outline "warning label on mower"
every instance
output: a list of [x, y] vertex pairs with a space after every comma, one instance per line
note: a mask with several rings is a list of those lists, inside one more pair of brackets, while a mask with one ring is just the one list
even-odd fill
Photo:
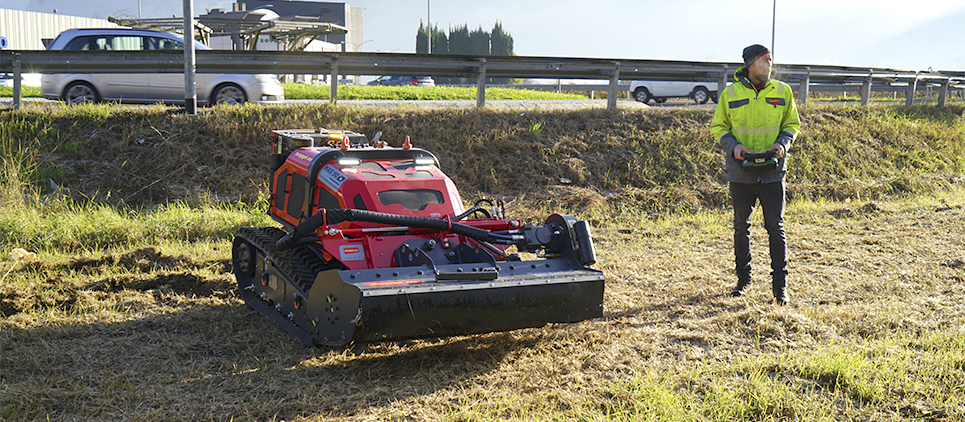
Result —
[[327, 164], [321, 168], [318, 174], [317, 179], [335, 191], [339, 190], [340, 186], [347, 180], [347, 176], [338, 169], [330, 164]]
[[359, 246], [347, 245], [343, 245], [339, 247], [340, 259], [342, 261], [356, 261], [365, 259], [365, 255], [364, 250]]

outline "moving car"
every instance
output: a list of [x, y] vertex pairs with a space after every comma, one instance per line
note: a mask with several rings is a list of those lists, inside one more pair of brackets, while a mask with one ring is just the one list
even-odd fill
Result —
[[[43, 97], [50, 99], [61, 99], [70, 104], [87, 102], [116, 101], [127, 103], [185, 103], [184, 73], [155, 73], [44, 74], [41, 79], [41, 90]], [[64, 31], [48, 46], [48, 50], [102, 51], [184, 50], [183, 35], [168, 32], [143, 29], [117, 28], [113, 29], [73, 29]], [[284, 90], [275, 75], [196, 73], [197, 102], [202, 104], [243, 103], [247, 101], [273, 103], [284, 101]], [[195, 40], [195, 50], [210, 50], [210, 48]]]
[[629, 89], [630, 93], [635, 100], [646, 104], [652, 99], [658, 103], [664, 103], [667, 99], [676, 97], [685, 98], [692, 98], [697, 104], [705, 104], [710, 100], [717, 101], [717, 82], [669, 81], [632, 81]]
[[400, 85], [417, 86], [426, 86], [428, 87], [435, 86], [435, 81], [431, 77], [425, 76], [380, 76], [380, 77], [368, 83], [368, 85], [396, 86]]

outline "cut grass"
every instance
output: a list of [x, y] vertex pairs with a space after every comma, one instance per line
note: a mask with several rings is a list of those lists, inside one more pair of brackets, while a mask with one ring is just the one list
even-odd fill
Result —
[[[338, 99], [349, 100], [475, 100], [477, 95], [477, 89], [473, 87], [462, 87], [440, 86], [431, 87], [389, 86], [340, 85], [338, 89]], [[486, 99], [491, 100], [585, 100], [589, 98], [585, 95], [572, 94], [520, 89], [489, 87], [486, 91]], [[319, 86], [295, 83], [284, 83], [286, 99], [304, 99], [325, 100], [330, 99], [330, 86]]]
[[[338, 90], [338, 98], [345, 100], [476, 100], [476, 87], [455, 87], [445, 86], [427, 87], [393, 86], [389, 87], [357, 85], [339, 85]], [[486, 91], [486, 98], [490, 100], [585, 100], [589, 98], [585, 95], [510, 88], [488, 87]], [[330, 99], [330, 87], [326, 85], [314, 85], [298, 83], [284, 83], [285, 98], [291, 100], [325, 100]], [[21, 93], [23, 98], [40, 98], [41, 94], [39, 87], [23, 86]], [[12, 88], [0, 86], [0, 97], [12, 97], [13, 92]]]
[[[363, 345], [348, 349], [305, 349], [238, 300], [229, 270], [230, 239], [234, 224], [267, 224], [240, 208], [168, 206], [111, 217], [126, 222], [121, 225], [183, 227], [180, 231], [144, 230], [138, 238], [106, 246], [94, 241], [102, 209], [74, 207], [82, 222], [75, 234], [88, 244], [47, 247], [33, 263], [22, 264], [0, 288], [0, 404], [0, 413], [10, 419], [111, 420], [119, 417], [146, 420], [248, 419], [321, 420], [641, 420], [890, 420], [953, 419], [965, 411], [965, 333], [961, 329], [965, 314], [956, 305], [965, 299], [965, 241], [955, 234], [965, 229], [965, 191], [958, 189], [932, 195], [885, 201], [792, 201], [787, 214], [792, 262], [792, 305], [780, 308], [768, 303], [769, 286], [755, 285], [749, 297], [734, 299], [727, 294], [732, 284], [728, 210], [709, 210], [638, 221], [634, 215], [614, 215], [611, 224], [595, 228], [600, 268], [608, 275], [604, 318], [581, 323], [466, 337]], [[765, 242], [755, 233], [754, 261], [766, 262]], [[196, 221], [213, 220], [212, 228], [198, 234]], [[28, 221], [57, 218], [43, 214], [23, 216]]]
[[[719, 174], [719, 155], [706, 133], [708, 113], [696, 111], [494, 113], [490, 111], [387, 112], [337, 107], [215, 107], [190, 120], [164, 107], [124, 109], [100, 106], [0, 113], [6, 179], [0, 213], [0, 255], [22, 246], [38, 253], [28, 262], [0, 261], [0, 271], [10, 273], [0, 284], [0, 420], [362, 420], [722, 420], [959, 420], [965, 413], [965, 309], [965, 189], [962, 185], [962, 109], [814, 107], [802, 110], [807, 129], [798, 141], [786, 221], [789, 242], [791, 306], [771, 305], [766, 246], [758, 212], [754, 217], [751, 252], [758, 275], [747, 297], [729, 297], [734, 281], [730, 215]], [[269, 129], [317, 126], [313, 122], [370, 133], [384, 129], [388, 140], [419, 132], [419, 145], [436, 152], [470, 203], [474, 192], [496, 192], [507, 201], [507, 214], [540, 223], [547, 214], [564, 211], [592, 221], [599, 268], [607, 277], [603, 319], [473, 336], [361, 345], [345, 349], [306, 349], [239, 300], [230, 267], [231, 239], [238, 227], [270, 226], [262, 196], [248, 195], [249, 206], [235, 201], [242, 189], [264, 190], [264, 135]], [[80, 186], [83, 179], [99, 183], [75, 200], [65, 190], [45, 191], [34, 176], [46, 165], [65, 169], [58, 186]], [[842, 157], [866, 147], [873, 151], [844, 165]], [[134, 194], [163, 186], [144, 201]], [[559, 186], [560, 176], [576, 184]]]

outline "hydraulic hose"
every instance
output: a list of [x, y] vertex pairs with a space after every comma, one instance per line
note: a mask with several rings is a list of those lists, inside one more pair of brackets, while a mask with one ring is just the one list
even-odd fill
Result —
[[450, 232], [468, 237], [479, 241], [500, 243], [513, 240], [511, 236], [495, 234], [485, 230], [454, 222], [449, 220], [401, 215], [354, 209], [324, 209], [300, 223], [289, 233], [276, 242], [276, 247], [280, 250], [288, 249], [296, 245], [301, 238], [311, 235], [321, 226], [338, 224], [344, 221], [358, 221], [401, 226], [423, 228]]

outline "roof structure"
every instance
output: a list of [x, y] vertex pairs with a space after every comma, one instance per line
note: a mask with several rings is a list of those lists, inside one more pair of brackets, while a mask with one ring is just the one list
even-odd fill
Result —
[[[278, 40], [284, 41], [286, 51], [301, 51], [314, 39], [320, 36], [332, 34], [346, 34], [349, 30], [344, 26], [320, 21], [315, 17], [303, 17], [299, 16], [289, 17], [293, 20], [280, 20], [277, 14], [269, 10], [258, 9], [248, 12], [231, 12], [211, 13], [198, 17], [195, 21], [195, 32], [199, 40], [209, 45], [210, 36], [239, 36], [242, 40], [245, 50], [254, 50], [261, 34], [270, 35]], [[184, 18], [121, 19], [110, 17], [109, 21], [119, 25], [137, 28], [159, 29], [184, 34]]]

